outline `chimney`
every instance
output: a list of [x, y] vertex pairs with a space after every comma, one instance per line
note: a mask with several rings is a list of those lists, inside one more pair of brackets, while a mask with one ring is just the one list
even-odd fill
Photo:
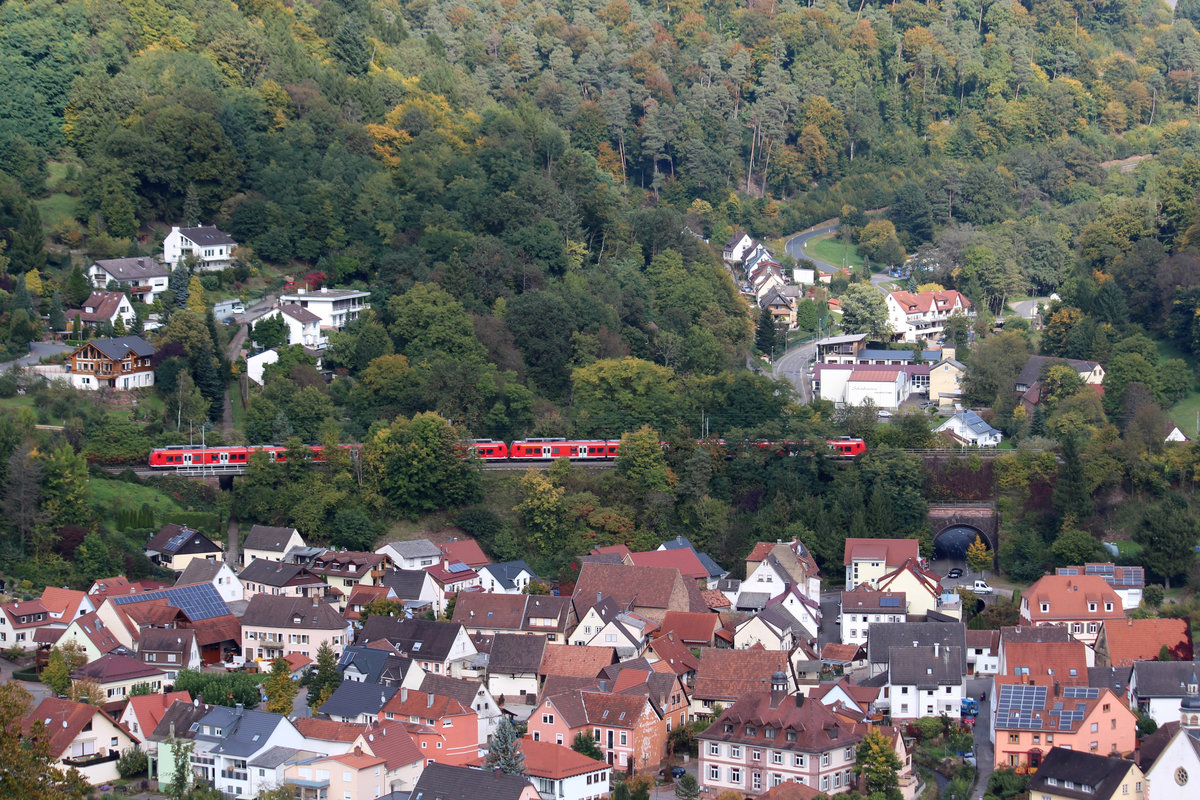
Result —
[[407, 701], [408, 694], [408, 690], [406, 687], [402, 687], [400, 691], [401, 693], [401, 699], [402, 703]]
[[431, 708], [434, 704], [435, 694], [431, 692], [427, 692], [427, 708]]
[[358, 757], [362, 757], [362, 750], [361, 746], [356, 745], [354, 748], [354, 755]]
[[597, 603], [601, 602], [602, 598], [602, 593], [599, 591], [597, 591], [596, 596], [596, 601]]
[[940, 642], [934, 642], [933, 647], [933, 653], [935, 658], [939, 656], [940, 646]]
[[243, 703], [235, 703], [235, 716], [240, 717], [242, 716], [244, 709]]

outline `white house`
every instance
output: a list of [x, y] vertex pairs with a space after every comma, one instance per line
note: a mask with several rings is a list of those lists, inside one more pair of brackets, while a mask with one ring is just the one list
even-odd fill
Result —
[[923, 394], [929, 392], [929, 365], [891, 365], [887, 366], [819, 363], [815, 366], [813, 376], [813, 392], [819, 396], [839, 406], [859, 406], [870, 400], [880, 409], [896, 409], [913, 394]]
[[859, 645], [867, 643], [869, 628], [872, 623], [907, 622], [906, 598], [904, 592], [877, 591], [866, 583], [858, 585], [855, 590], [841, 593], [841, 643]]
[[225, 602], [241, 601], [244, 596], [244, 588], [236, 573], [223, 561], [200, 559], [192, 559], [177, 580], [175, 586], [181, 586], [207, 583], [212, 585]]
[[199, 271], [218, 271], [231, 266], [233, 252], [238, 245], [230, 235], [221, 231], [213, 225], [188, 228], [172, 227], [171, 231], [164, 239], [162, 261], [174, 269], [190, 255], [199, 259], [195, 269]]
[[241, 562], [245, 565], [256, 559], [260, 559], [277, 562], [282, 562], [289, 551], [295, 548], [303, 548], [307, 545], [297, 528], [256, 525], [252, 527], [242, 543]]
[[321, 333], [321, 318], [311, 311], [296, 304], [284, 304], [263, 314], [258, 320], [281, 316], [287, 328], [287, 345], [300, 345], [314, 349], [326, 347], [329, 338]]
[[526, 737], [521, 740], [521, 751], [524, 755], [525, 767], [523, 774], [531, 779], [543, 800], [591, 800], [609, 795], [612, 767], [605, 762], [596, 760], [577, 752], [569, 747]]
[[323, 330], [341, 330], [350, 322], [356, 320], [361, 312], [370, 308], [366, 300], [371, 294], [366, 291], [322, 287], [319, 291], [309, 292], [304, 289], [299, 289], [293, 294], [283, 294], [280, 298], [280, 306], [295, 305], [311, 312], [319, 318], [319, 327]]
[[37, 722], [44, 724], [43, 734], [48, 741], [51, 755], [59, 768], [77, 767], [87, 782], [98, 785], [115, 781], [118, 777], [116, 757], [122, 750], [140, 744], [140, 737], [134, 737], [103, 709], [91, 705], [53, 697], [44, 698], [21, 725], [26, 734], [32, 733]]
[[1136, 661], [1128, 684], [1133, 703], [1141, 713], [1151, 717], [1161, 726], [1177, 718], [1181, 702], [1188, 701], [1200, 704], [1200, 671], [1193, 662], [1178, 661], [1174, 662]]
[[983, 447], [996, 447], [1001, 443], [1003, 436], [1002, 432], [994, 428], [980, 417], [976, 412], [968, 409], [955, 414], [935, 429], [935, 433], [946, 432], [957, 441], [965, 445]]
[[126, 292], [143, 303], [152, 304], [157, 297], [168, 288], [169, 271], [156, 259], [148, 257], [132, 257], [130, 258], [106, 259], [95, 260], [88, 269], [87, 276], [92, 285], [98, 289], [107, 289], [111, 284], [115, 284], [119, 290]]
[[439, 562], [442, 555], [440, 548], [428, 539], [411, 540], [390, 542], [376, 550], [377, 554], [387, 555], [391, 558], [397, 569], [408, 570], [422, 570]]
[[880, 700], [889, 705], [893, 721], [945, 716], [954, 718], [960, 713], [964, 690], [963, 655], [962, 648], [935, 643], [931, 646], [891, 647], [887, 682]]
[[785, 612], [781, 612], [776, 608], [762, 610], [763, 611], [739, 624], [734, 630], [734, 648], [739, 649], [747, 649], [753, 646], [759, 645], [768, 650], [790, 651], [795, 645], [796, 639], [792, 626], [792, 620]]
[[266, 367], [279, 361], [279, 353], [274, 349], [270, 349], [246, 358], [247, 372], [248, 378], [259, 385], [263, 385], [264, 381], [263, 375]]
[[940, 336], [944, 332], [945, 325], [951, 316], [960, 315], [971, 317], [975, 315], [970, 302], [965, 296], [954, 290], [925, 291], [918, 294], [902, 291], [888, 293], [885, 299], [890, 325], [895, 337], [906, 342], [916, 342], [922, 339]]
[[77, 317], [83, 324], [92, 326], [108, 324], [116, 325], [118, 320], [128, 329], [134, 322], [136, 315], [131, 303], [124, 293], [120, 291], [113, 292], [98, 290], [92, 292], [80, 308], [67, 310], [65, 316], [69, 327]]
[[1170, 736], [1168, 742], [1149, 766], [1142, 764], [1146, 779], [1156, 800], [1191, 800], [1196, 789], [1195, 781], [1200, 781], [1200, 698], [1191, 695], [1180, 703], [1175, 712], [1181, 724], [1171, 733], [1161, 727], [1157, 736]]
[[504, 594], [522, 594], [531, 581], [538, 580], [537, 576], [523, 560], [516, 560], [481, 566], [478, 570], [485, 592]]
[[[194, 740], [195, 748], [191, 757], [192, 765], [198, 776], [215, 786], [227, 797], [242, 798], [256, 798], [263, 791], [274, 787], [275, 773], [249, 768], [248, 763], [269, 749], [276, 747], [303, 749], [309, 741], [282, 715], [236, 707], [214, 706], [197, 724]], [[160, 764], [174, 758], [173, 747], [168, 741], [159, 745]]]
[[743, 260], [747, 253], [751, 251], [758, 243], [744, 232], [739, 231], [734, 233], [726, 243], [723, 250], [723, 258], [726, 263], [735, 263]]

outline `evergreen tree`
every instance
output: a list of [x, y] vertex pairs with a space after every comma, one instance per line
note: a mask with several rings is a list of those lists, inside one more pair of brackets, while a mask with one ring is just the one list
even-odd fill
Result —
[[67, 322], [63, 307], [63, 302], [61, 293], [56, 290], [51, 297], [49, 312], [49, 323], [53, 331], [57, 333], [66, 330]]
[[591, 758], [598, 760], [603, 760], [604, 756], [602, 751], [594, 739], [588, 734], [584, 732], [580, 732], [576, 736], [571, 746], [573, 750]]
[[127, 335], [127, 330], [122, 316], [118, 315], [113, 325], [113, 332], [115, 336], [120, 337]]
[[763, 307], [760, 313], [756, 331], [755, 343], [761, 354], [771, 357], [776, 341], [776, 333], [774, 317], [768, 307]]
[[76, 568], [79, 574], [86, 580], [90, 581], [114, 575], [120, 571], [116, 560], [113, 556], [108, 545], [98, 533], [88, 533], [76, 551]]
[[525, 771], [525, 758], [520, 749], [520, 740], [515, 727], [508, 716], [503, 716], [491, 740], [485, 762], [485, 767], [489, 769], [498, 769], [505, 774], [520, 775]]
[[44, 247], [45, 236], [39, 211], [35, 203], [29, 202], [19, 218], [18, 226], [12, 236], [9, 256], [14, 272], [25, 272], [44, 269], [46, 265], [46, 255]]
[[27, 290], [32, 298], [39, 298], [43, 295], [44, 287], [41, 275], [39, 269], [31, 269], [24, 275], [24, 283]]
[[72, 267], [64, 287], [64, 300], [71, 308], [78, 308], [90, 297], [91, 289], [79, 263], [75, 263]]
[[75, 341], [80, 341], [83, 336], [83, 327], [80, 314], [76, 312], [71, 328], [71, 338]]
[[271, 671], [263, 683], [263, 691], [267, 698], [265, 711], [290, 716], [293, 710], [293, 703], [298, 692], [298, 686], [292, 678], [290, 665], [284, 658], [276, 658], [272, 663]]
[[23, 275], [16, 280], [11, 307], [15, 311], [19, 309], [24, 310], [32, 317], [36, 314], [31, 295], [27, 287]]
[[342, 676], [338, 668], [336, 655], [327, 643], [323, 643], [317, 651], [316, 664], [308, 683], [308, 701], [311, 708], [319, 708], [332, 694], [341, 683]]
[[41, 682], [47, 686], [57, 695], [66, 695], [71, 686], [70, 667], [60, 647], [53, 647], [50, 653], [47, 664], [42, 671], [40, 678]]
[[674, 793], [677, 800], [697, 800], [700, 793], [700, 788], [698, 782], [695, 777], [690, 774], [685, 772], [679, 779], [675, 786]]
[[197, 350], [191, 364], [191, 371], [194, 377], [195, 384], [202, 394], [210, 403], [210, 418], [215, 420], [223, 413], [224, 405], [225, 384], [210, 346], [206, 341], [203, 346]]
[[176, 308], [184, 308], [188, 307], [189, 292], [189, 280], [190, 276], [189, 272], [183, 265], [179, 265], [171, 271], [168, 282], [168, 289], [173, 293]]
[[194, 227], [199, 225], [200, 211], [198, 194], [194, 182], [187, 185], [182, 211], [182, 224], [186, 227]]
[[1092, 498], [1087, 486], [1087, 481], [1079, 453], [1077, 439], [1072, 435], [1067, 435], [1062, 441], [1060, 454], [1062, 461], [1053, 493], [1053, 507], [1060, 521], [1069, 515], [1079, 522], [1085, 519], [1093, 512]]

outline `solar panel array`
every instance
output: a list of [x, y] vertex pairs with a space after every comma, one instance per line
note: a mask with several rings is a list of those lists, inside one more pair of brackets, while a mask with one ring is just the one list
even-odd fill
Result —
[[900, 598], [894, 597], [885, 597], [880, 599], [880, 607], [891, 607], [900, 608]]
[[182, 610], [190, 620], [196, 621], [230, 614], [230, 610], [213, 585], [205, 583], [113, 598], [114, 604], [123, 605], [159, 599], [166, 599], [168, 605]]
[[463, 562], [453, 562], [448, 565], [448, 571], [453, 574], [459, 574], [470, 570], [471, 568]]
[[186, 543], [187, 539], [195, 532], [185, 527], [181, 532], [172, 537], [168, 542], [165, 548], [168, 552], [175, 552]]
[[1071, 698], [1094, 699], [1098, 698], [1100, 689], [1095, 687], [1073, 686], [1069, 686], [1062, 689], [1062, 696], [1066, 698]]
[[1046, 686], [1022, 685], [1002, 685], [997, 703], [996, 722], [999, 727], [1021, 729], [1041, 729], [1043, 722], [1040, 716], [1035, 717], [1034, 712], [1041, 712], [1045, 707], [1047, 692]]

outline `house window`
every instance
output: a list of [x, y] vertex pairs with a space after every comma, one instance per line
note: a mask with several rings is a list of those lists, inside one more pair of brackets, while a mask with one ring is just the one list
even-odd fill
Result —
[[1092, 723], [1091, 726], [1091, 732], [1098, 732], [1099, 727], [1097, 723]]
[[844, 760], [848, 762], [854, 760], [854, 749], [851, 747], [846, 747], [844, 751]]
[[831, 757], [830, 753], [823, 753], [821, 756], [821, 767], [829, 766], [831, 762]]
[[771, 760], [772, 764], [780, 765], [784, 764], [783, 753], [777, 751], [773, 751], [771, 755]]
[[802, 754], [794, 754], [793, 759], [794, 766], [802, 768], [806, 767], [806, 756]]
[[709, 754], [715, 756], [719, 756], [720, 752], [720, 745], [716, 743], [709, 743]]
[[620, 745], [624, 746], [628, 744], [627, 732], [623, 731], [620, 734]]
[[757, 772], [752, 772], [752, 788], [756, 790], [761, 790], [762, 786], [761, 773]]
[[761, 751], [757, 749], [753, 749], [751, 752], [751, 757], [752, 761], [761, 761]]
[[1040, 609], [1042, 613], [1049, 613], [1049, 603], [1040, 603]]
[[709, 779], [713, 781], [719, 781], [720, 775], [720, 771], [719, 767], [714, 765], [709, 765]]
[[734, 767], [730, 768], [729, 775], [729, 779], [731, 783], [741, 783], [742, 779], [742, 773], [740, 768]]
[[1010, 733], [1008, 736], [1008, 740], [1009, 744], [1019, 744], [1020, 740], [1020, 735], [1016, 733]]
[[545, 713], [542, 716], [542, 722], [545, 724], [554, 724], [555, 720], [553, 714]]
[[742, 758], [742, 750], [741, 746], [737, 745], [729, 745], [729, 757], [737, 759]]

